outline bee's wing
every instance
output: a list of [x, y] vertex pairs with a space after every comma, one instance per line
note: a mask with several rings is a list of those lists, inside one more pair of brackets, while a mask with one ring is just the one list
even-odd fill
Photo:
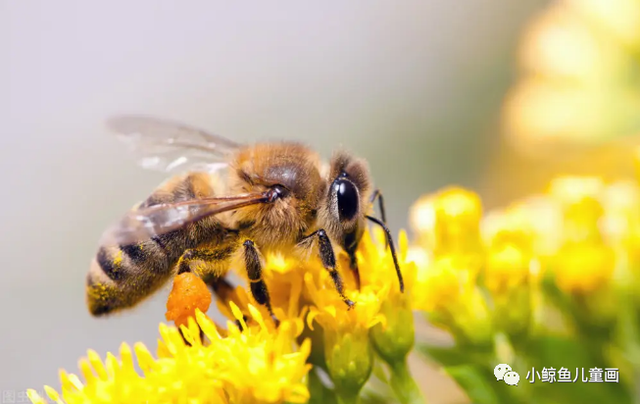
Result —
[[165, 172], [173, 172], [190, 170], [211, 172], [226, 167], [229, 154], [240, 148], [241, 144], [195, 127], [188, 126], [180, 123], [142, 115], [117, 115], [107, 120], [108, 128], [113, 131], [118, 139], [125, 144], [143, 168], [157, 170]]
[[128, 245], [135, 244], [148, 239], [174, 231], [209, 216], [257, 204], [269, 202], [269, 197], [267, 193], [249, 193], [235, 196], [207, 198], [154, 205], [129, 212], [118, 222], [105, 231], [101, 241], [102, 245]]

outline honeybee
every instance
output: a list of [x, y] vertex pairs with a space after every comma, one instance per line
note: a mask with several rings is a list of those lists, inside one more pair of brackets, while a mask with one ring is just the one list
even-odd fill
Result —
[[[253, 297], [273, 315], [268, 290], [262, 278], [262, 255], [269, 252], [316, 250], [321, 263], [329, 273], [338, 293], [349, 309], [355, 304], [344, 293], [343, 281], [336, 267], [335, 245], [348, 253], [358, 288], [360, 280], [355, 253], [368, 219], [383, 228], [396, 270], [400, 289], [405, 290], [391, 234], [385, 223], [383, 195], [373, 188], [367, 163], [344, 152], [336, 152], [328, 164], [322, 162], [318, 154], [302, 144], [290, 142], [263, 143], [244, 145], [190, 126], [151, 117], [128, 115], [113, 117], [107, 122], [111, 131], [137, 155], [139, 164], [145, 168], [177, 173], [105, 231], [87, 277], [87, 303], [91, 315], [101, 316], [136, 305], [166, 283], [173, 275], [188, 271], [196, 273], [223, 300], [234, 290], [225, 277], [235, 254], [241, 254]], [[367, 214], [377, 198], [382, 220]]]

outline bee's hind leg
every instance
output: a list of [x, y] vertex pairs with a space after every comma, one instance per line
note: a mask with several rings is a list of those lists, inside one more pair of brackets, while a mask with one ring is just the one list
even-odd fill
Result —
[[177, 275], [186, 272], [192, 272], [192, 264], [199, 261], [210, 264], [215, 264], [225, 260], [228, 258], [228, 254], [222, 254], [222, 252], [203, 248], [196, 248], [192, 249], [188, 249], [184, 251], [177, 264], [178, 270]]
[[260, 304], [266, 306], [277, 327], [280, 323], [280, 322], [273, 312], [269, 294], [265, 283], [262, 277], [262, 265], [258, 251], [253, 241], [247, 240], [243, 243], [244, 249], [244, 259], [247, 272], [249, 279], [251, 293], [256, 301]]
[[344, 293], [343, 281], [338, 271], [337, 270], [335, 254], [331, 242], [324, 229], [320, 229], [302, 238], [298, 245], [310, 248], [312, 243], [317, 237], [319, 248], [319, 252], [320, 258], [324, 267], [329, 273], [339, 294], [346, 305], [351, 309], [355, 304], [352, 300], [348, 299]]
[[[196, 262], [202, 262], [206, 264], [219, 264], [228, 258], [228, 254], [223, 250], [219, 251], [201, 248], [199, 249], [187, 249], [180, 258], [177, 264], [178, 269], [177, 274], [181, 274], [187, 272], [192, 272], [192, 265]], [[234, 288], [224, 277], [206, 273], [202, 274], [196, 273], [212, 290], [215, 295], [227, 305], [234, 293]], [[204, 333], [200, 329], [200, 338], [204, 341]], [[187, 339], [183, 338], [188, 345]]]

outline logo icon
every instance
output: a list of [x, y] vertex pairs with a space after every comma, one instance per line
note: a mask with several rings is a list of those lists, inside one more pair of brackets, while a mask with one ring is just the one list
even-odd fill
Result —
[[520, 377], [518, 373], [512, 370], [511, 366], [506, 364], [498, 364], [494, 369], [494, 375], [498, 381], [504, 381], [508, 385], [513, 386], [517, 386], [520, 379]]
[[517, 386], [520, 379], [520, 378], [519, 374], [513, 371], [510, 371], [505, 373], [503, 377], [504, 381], [507, 385], [513, 386]]
[[494, 369], [494, 374], [497, 380], [498, 381], [499, 381], [503, 380], [504, 374], [508, 372], [512, 371], [512, 369], [509, 365], [505, 364], [498, 364]]

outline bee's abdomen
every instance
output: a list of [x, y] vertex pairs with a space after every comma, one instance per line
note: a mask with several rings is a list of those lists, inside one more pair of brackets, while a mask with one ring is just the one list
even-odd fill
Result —
[[101, 247], [98, 252], [96, 259], [96, 263], [99, 270], [107, 276], [110, 280], [115, 281], [122, 279], [123, 275], [122, 266], [119, 261], [122, 261], [122, 251], [118, 251], [116, 258], [107, 252], [107, 250], [105, 247]]
[[[200, 243], [223, 236], [224, 230], [221, 224], [214, 218], [207, 218], [197, 223], [144, 241], [137, 244], [118, 246], [101, 246], [92, 263], [87, 278], [87, 302], [89, 310], [95, 316], [105, 315], [118, 310], [134, 306], [159, 288], [169, 279], [178, 260], [185, 250], [196, 247]], [[208, 182], [208, 175], [204, 173], [193, 173], [182, 177], [177, 177], [162, 185], [134, 210], [162, 203], [169, 203], [211, 196], [213, 192]]]
[[101, 247], [92, 263], [87, 279], [87, 295], [89, 310], [95, 316], [106, 314], [124, 308], [133, 306], [160, 287], [167, 280], [171, 273], [172, 265], [177, 259], [166, 252], [151, 239], [138, 245], [115, 247]]

